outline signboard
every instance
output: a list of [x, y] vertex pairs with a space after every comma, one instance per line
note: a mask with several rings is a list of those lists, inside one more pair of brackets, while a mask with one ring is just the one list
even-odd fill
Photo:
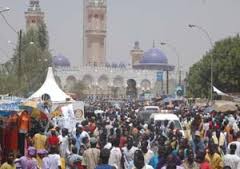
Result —
[[163, 72], [157, 72], [156, 77], [158, 82], [159, 81], [163, 81]]
[[179, 96], [183, 96], [184, 94], [183, 86], [179, 86], [179, 84], [176, 88], [176, 95]]
[[75, 113], [75, 117], [78, 122], [81, 122], [84, 118], [84, 102], [80, 101], [77, 101], [73, 103], [73, 108]]

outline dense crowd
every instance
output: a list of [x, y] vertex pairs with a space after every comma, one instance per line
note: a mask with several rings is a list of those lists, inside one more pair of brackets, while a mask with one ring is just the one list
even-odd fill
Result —
[[17, 153], [9, 152], [6, 162], [1, 165], [0, 169], [10, 169], [14, 168], [23, 169], [35, 169], [39, 168], [46, 169], [112, 169], [191, 169], [240, 169], [240, 117], [238, 113], [230, 114], [225, 114], [212, 111], [211, 112], [205, 111], [206, 109], [193, 108], [184, 104], [179, 106], [178, 111], [174, 111], [178, 116], [184, 129], [184, 133], [180, 132], [172, 122], [169, 126], [164, 124], [158, 125], [151, 120], [138, 118], [138, 113], [134, 110], [141, 105], [135, 104], [125, 103], [119, 110], [109, 105], [99, 102], [93, 106], [104, 111], [100, 114], [95, 114], [89, 111], [85, 111], [86, 119], [76, 124], [75, 128], [71, 131], [65, 128], [61, 128], [56, 125], [50, 125], [46, 132], [44, 126], [40, 126], [37, 131], [32, 134], [26, 134], [27, 143], [24, 143], [26, 151], [21, 150]]

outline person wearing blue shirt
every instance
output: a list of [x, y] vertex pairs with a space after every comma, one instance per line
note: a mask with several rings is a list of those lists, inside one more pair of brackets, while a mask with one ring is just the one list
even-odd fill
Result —
[[204, 150], [205, 149], [204, 142], [201, 140], [200, 131], [196, 131], [195, 134], [195, 136], [191, 142], [190, 141], [192, 149], [195, 155], [199, 150]]
[[149, 165], [150, 165], [155, 169], [157, 169], [158, 165], [158, 163], [162, 161], [163, 159], [163, 155], [164, 157], [165, 150], [163, 146], [160, 146], [158, 149], [158, 153], [153, 156], [150, 160]]
[[110, 155], [110, 151], [109, 149], [105, 149], [105, 148], [101, 150], [100, 155], [100, 159], [101, 163], [98, 165], [97, 165], [95, 169], [113, 169], [116, 168], [108, 164], [109, 159]]

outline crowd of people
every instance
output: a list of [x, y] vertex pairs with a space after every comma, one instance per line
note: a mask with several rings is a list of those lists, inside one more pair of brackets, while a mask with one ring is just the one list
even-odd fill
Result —
[[179, 106], [178, 111], [173, 111], [179, 117], [185, 133], [180, 132], [172, 122], [170, 126], [164, 125], [156, 125], [153, 121], [146, 119], [138, 119], [138, 113], [134, 110], [139, 108], [139, 104], [126, 102], [119, 110], [110, 105], [104, 103], [98, 102], [97, 107], [102, 109], [104, 113], [98, 114], [88, 111], [85, 112], [85, 120], [76, 124], [75, 128], [71, 131], [65, 128], [61, 128], [57, 125], [50, 125], [47, 131], [44, 130], [45, 126], [40, 126], [34, 133], [26, 135], [27, 143], [25, 143], [26, 152], [21, 152], [17, 153], [9, 152], [7, 158], [0, 168], [1, 169], [66, 169], [158, 169], [240, 169], [240, 116], [238, 113], [230, 114], [225, 114], [212, 111], [207, 113], [204, 109], [190, 107], [185, 104]]

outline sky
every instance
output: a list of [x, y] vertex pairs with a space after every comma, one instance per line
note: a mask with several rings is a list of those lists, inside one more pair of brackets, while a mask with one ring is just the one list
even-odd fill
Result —
[[[108, 0], [107, 13], [107, 60], [110, 62], [120, 62], [131, 63], [130, 51], [133, 47], [135, 41], [139, 41], [141, 49], [148, 50], [153, 46], [153, 41], [155, 41], [155, 46], [160, 48], [167, 56], [170, 64], [177, 65], [177, 57], [175, 52], [169, 47], [160, 45], [161, 42], [166, 42], [175, 47], [180, 58], [180, 64], [183, 70], [187, 70], [190, 66], [199, 60], [211, 47], [209, 41], [203, 32], [197, 29], [190, 29], [187, 24], [195, 24], [200, 26], [207, 30], [213, 42], [235, 35], [240, 32], [240, 23], [239, 19], [240, 13], [240, 0]], [[41, 10], [45, 12], [45, 19], [48, 29], [50, 41], [50, 48], [53, 55], [63, 54], [70, 60], [72, 66], [80, 66], [82, 59], [82, 34], [83, 8], [82, 0], [40, 0]], [[29, 0], [0, 0], [0, 7], [8, 7], [12, 10], [3, 13], [16, 30], [25, 29], [25, 22], [24, 13], [27, 9]], [[17, 36], [5, 23], [0, 16], [0, 62], [3, 62], [12, 56], [14, 46], [8, 43], [9, 40], [16, 44]]]

